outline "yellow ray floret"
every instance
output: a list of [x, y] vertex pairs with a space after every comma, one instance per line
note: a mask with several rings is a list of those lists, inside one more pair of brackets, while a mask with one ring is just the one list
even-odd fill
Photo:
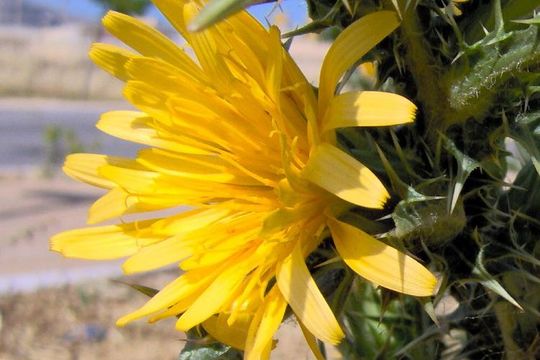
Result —
[[317, 337], [322, 340], [334, 344], [338, 344], [344, 335], [338, 323], [331, 310], [310, 274], [298, 245], [287, 258], [283, 261], [278, 270], [277, 279], [277, 283], [281, 292], [303, 324]]
[[377, 177], [366, 167], [347, 154], [335, 147], [329, 144], [320, 144], [311, 155], [308, 163], [303, 171], [303, 176], [310, 181], [341, 198], [354, 204], [370, 208], [382, 208], [385, 202], [389, 196], [387, 191]]
[[[268, 359], [278, 329], [289, 305], [317, 356], [316, 339], [337, 345], [344, 336], [341, 325], [311, 276], [305, 260], [319, 245], [329, 226], [339, 255], [350, 268], [374, 284], [408, 294], [425, 297], [434, 293], [436, 278], [420, 263], [355, 228], [336, 220], [332, 210], [357, 206], [382, 209], [390, 195], [373, 172], [335, 144], [334, 129], [355, 126], [386, 126], [406, 124], [413, 121], [416, 107], [400, 95], [377, 92], [334, 93], [344, 72], [399, 25], [396, 14], [386, 11], [372, 13], [352, 24], [338, 37], [330, 49], [321, 70], [318, 96], [282, 45], [277, 27], [265, 28], [244, 11], [201, 32], [189, 33], [185, 28], [205, 3], [198, 0], [153, 0], [186, 42], [186, 50], [140, 20], [111, 11], [102, 21], [107, 30], [133, 50], [126, 50], [113, 45], [95, 44], [89, 56], [99, 66], [125, 83], [124, 96], [138, 111], [116, 111], [103, 114], [96, 127], [109, 135], [146, 146], [132, 159], [93, 154], [69, 155], [63, 169], [73, 178], [109, 190], [90, 207], [88, 222], [93, 223], [119, 218], [119, 224], [63, 232], [51, 238], [51, 249], [67, 256], [96, 259], [127, 258], [122, 269], [127, 273], [149, 271], [176, 262], [183, 273], [138, 309], [118, 320], [119, 327], [145, 316], [151, 322], [170, 317], [178, 317], [176, 328], [184, 331], [202, 324], [214, 338], [245, 351], [245, 359]], [[122, 216], [137, 213], [143, 220], [126, 223]]]
[[391, 94], [373, 91], [363, 91], [361, 92], [350, 92], [339, 95], [333, 98], [323, 120], [323, 131], [332, 130], [338, 128], [361, 126], [387, 126], [403, 124], [413, 122], [416, 110], [416, 106], [406, 98], [395, 94]]
[[354, 227], [345, 223], [333, 219], [328, 222], [337, 249], [346, 264], [363, 277], [381, 286], [400, 292], [418, 296], [433, 296], [437, 282], [436, 277], [415, 260]]

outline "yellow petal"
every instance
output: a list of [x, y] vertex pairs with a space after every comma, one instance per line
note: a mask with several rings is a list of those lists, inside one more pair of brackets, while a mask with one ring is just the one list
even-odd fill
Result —
[[325, 360], [326, 358], [321, 352], [317, 343], [317, 340], [302, 323], [301, 321], [297, 320], [306, 341], [310, 349], [317, 360]]
[[241, 283], [248, 270], [244, 266], [238, 265], [229, 268], [216, 277], [213, 282], [182, 315], [178, 320], [176, 324], [176, 328], [181, 331], [186, 331], [199, 324], [218, 312], [221, 307], [230, 300], [230, 296]]
[[120, 188], [116, 187], [111, 190], [94, 202], [89, 209], [87, 222], [90, 224], [94, 224], [126, 214], [143, 210], [136, 207], [136, 198]]
[[192, 232], [198, 229], [204, 229], [223, 217], [227, 213], [220, 209], [199, 209], [188, 211], [182, 214], [175, 216], [173, 220], [169, 218], [153, 225], [153, 230], [158, 233], [162, 232], [166, 226], [169, 233], [173, 228], [177, 230], [174, 236], [155, 244], [153, 244], [142, 249], [125, 261], [122, 267], [125, 273], [129, 274], [144, 271], [153, 270], [186, 258], [192, 254], [192, 249], [194, 240], [200, 239], [202, 236], [189, 236]]
[[272, 26], [269, 31], [270, 36], [269, 47], [269, 57], [266, 71], [267, 87], [268, 94], [275, 103], [279, 104], [281, 86], [283, 71], [283, 49], [280, 38], [280, 33], [278, 27]]
[[283, 319], [287, 305], [287, 302], [282, 295], [278, 286], [274, 286], [268, 293], [261, 308], [257, 313], [250, 327], [249, 332], [255, 336], [249, 337], [246, 345], [245, 360], [257, 360], [265, 357], [268, 353], [272, 346], [272, 337], [278, 329]]
[[163, 174], [167, 174], [177, 178], [194, 179], [202, 180], [210, 182], [214, 181], [216, 182], [243, 185], [260, 185], [260, 183], [251, 177], [241, 173], [237, 168], [233, 167], [221, 158], [214, 155], [182, 154], [174, 153], [158, 149], [142, 149], [138, 155], [138, 162], [142, 164], [147, 168]]
[[436, 290], [437, 280], [433, 274], [417, 261], [394, 248], [387, 245], [353, 226], [334, 219], [328, 219], [328, 223], [334, 242], [341, 257], [348, 266], [364, 278], [386, 288], [399, 292], [415, 296], [432, 296]]
[[184, 21], [183, 11], [186, 0], [151, 0], [154, 4], [159, 10], [167, 19], [174, 28], [186, 39], [189, 35], [187, 31], [186, 24]]
[[55, 235], [50, 239], [51, 250], [59, 252], [68, 257], [97, 260], [114, 259], [131, 255], [135, 253], [145, 241], [155, 241], [152, 237], [145, 239], [137, 229], [149, 226], [153, 221], [142, 222], [98, 227], [77, 229], [68, 231]]
[[118, 187], [111, 190], [95, 202], [89, 209], [87, 223], [94, 224], [123, 215], [136, 213], [147, 212], [179, 206], [182, 202], [173, 196], [161, 195], [135, 195], [129, 193]]
[[310, 274], [306, 265], [299, 246], [296, 246], [292, 253], [282, 262], [278, 268], [277, 275], [277, 283], [282, 294], [289, 304], [298, 318], [302, 321], [312, 334], [323, 341], [336, 345], [345, 336], [334, 315]]
[[399, 24], [396, 13], [389, 11], [380, 11], [364, 16], [349, 26], [338, 36], [329, 50], [322, 64], [319, 86], [319, 114], [324, 114], [325, 110], [334, 94], [337, 83], [345, 72], [350, 67], [377, 44], [394, 30]]
[[410, 101], [404, 97], [397, 94], [373, 91], [362, 91], [360, 92], [350, 92], [339, 95], [333, 98], [330, 102], [330, 106], [326, 114], [322, 124], [322, 132], [338, 128], [362, 126], [389, 126], [413, 122], [416, 110], [416, 106]]
[[[209, 75], [213, 82], [217, 81], [221, 84], [224, 79], [228, 74], [228, 70], [223, 61], [223, 56], [219, 54], [218, 49], [221, 45], [216, 42], [218, 41], [217, 30], [212, 27], [197, 33], [190, 33], [188, 38], [186, 39], [191, 46], [204, 72]], [[199, 13], [200, 7], [193, 2], [189, 2], [184, 5], [183, 10], [184, 22], [188, 23]]]
[[104, 26], [109, 32], [127, 45], [145, 56], [159, 58], [187, 72], [191, 72], [194, 74], [199, 74], [200, 70], [192, 60], [185, 54], [183, 50], [165, 36], [158, 31], [147, 25], [143, 22], [127, 15], [110, 10], [102, 20]]
[[[96, 127], [103, 132], [121, 139], [168, 150], [182, 153], [201, 154], [207, 154], [207, 151], [197, 147], [197, 143], [189, 140], [181, 138], [176, 141], [167, 137], [166, 134], [160, 133], [154, 128], [154, 119], [144, 113], [135, 111], [113, 111], [111, 112], [103, 113]], [[184, 143], [179, 140], [184, 140]]]
[[146, 271], [151, 271], [186, 258], [192, 254], [191, 248], [188, 243], [185, 242], [182, 236], [175, 236], [158, 243], [144, 248], [140, 250], [135, 254], [125, 261], [122, 267], [124, 273], [129, 274]]
[[89, 56], [94, 63], [109, 73], [122, 81], [126, 81], [130, 78], [126, 70], [126, 64], [132, 57], [136, 56], [136, 54], [116, 46], [108, 44], [98, 43], [94, 43], [90, 49]]
[[349, 155], [335, 147], [327, 143], [323, 143], [316, 147], [303, 171], [304, 178], [345, 200], [357, 205], [369, 208], [382, 208], [389, 195], [384, 187], [377, 177], [366, 167]]
[[185, 298], [189, 298], [192, 294], [196, 294], [206, 287], [209, 281], [213, 279], [221, 269], [219, 268], [212, 268], [210, 269], [203, 269], [186, 273], [168, 284], [139, 309], [117, 320], [117, 326], [123, 326], [132, 321], [159, 311], [165, 310], [181, 301]]
[[220, 313], [220, 314], [213, 316], [206, 320], [203, 324], [204, 329], [213, 337], [220, 342], [241, 350], [245, 349], [245, 344], [249, 326], [253, 317], [253, 314], [245, 313], [239, 314], [233, 324], [228, 323], [229, 316], [224, 313]]
[[160, 177], [159, 173], [151, 171], [141, 166], [134, 160], [131, 160], [120, 164], [110, 163], [99, 168], [99, 174], [108, 179], [114, 182], [128, 192], [133, 194], [142, 193], [154, 193], [155, 181]]
[[107, 156], [98, 154], [71, 154], [66, 157], [63, 169], [65, 174], [77, 180], [99, 187], [107, 189], [113, 188], [116, 185], [111, 181], [102, 177], [98, 173], [98, 168], [106, 164], [107, 164]]

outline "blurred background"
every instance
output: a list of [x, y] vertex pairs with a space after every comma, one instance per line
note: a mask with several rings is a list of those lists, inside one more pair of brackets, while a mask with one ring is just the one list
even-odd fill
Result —
[[[120, 330], [114, 327], [114, 320], [145, 302], [146, 298], [124, 284], [115, 283], [112, 279], [159, 288], [178, 275], [174, 268], [136, 277], [121, 277], [120, 261], [94, 262], [66, 259], [48, 250], [48, 237], [60, 231], [84, 226], [88, 207], [101, 193], [98, 189], [70, 180], [61, 173], [61, 164], [66, 154], [74, 152], [96, 152], [133, 157], [137, 150], [136, 146], [101, 134], [94, 126], [101, 112], [131, 108], [121, 98], [121, 83], [98, 70], [88, 59], [87, 52], [91, 42], [116, 42], [101, 29], [100, 18], [111, 6], [140, 17], [177, 41], [181, 40], [148, 1], [80, 0], [0, 0], [0, 360], [18, 359], [175, 359], [184, 343], [184, 335], [176, 332], [172, 322], [163, 322], [150, 326], [142, 320]], [[284, 30], [294, 29], [308, 21], [305, 2], [290, 0], [253, 7], [251, 12], [264, 23], [276, 23]], [[321, 61], [329, 45], [312, 36], [294, 38], [291, 52], [311, 81], [316, 84]], [[273, 359], [305, 359], [311, 357], [298, 330], [292, 322], [280, 330], [281, 340]]]

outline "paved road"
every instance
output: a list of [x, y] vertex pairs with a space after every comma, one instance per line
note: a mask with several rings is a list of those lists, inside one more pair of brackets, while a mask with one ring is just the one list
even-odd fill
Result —
[[[117, 139], [102, 133], [94, 127], [101, 113], [112, 110], [128, 109], [130, 107], [122, 102], [93, 102], [32, 99], [0, 99], [0, 168], [6, 168], [36, 166], [43, 166], [47, 160], [47, 150], [52, 144], [45, 139], [46, 130], [51, 128], [60, 129], [65, 133], [73, 132], [75, 139], [81, 142], [86, 151], [91, 151], [116, 155], [133, 156], [137, 150], [136, 145]], [[67, 147], [64, 141], [59, 141], [60, 147]]]

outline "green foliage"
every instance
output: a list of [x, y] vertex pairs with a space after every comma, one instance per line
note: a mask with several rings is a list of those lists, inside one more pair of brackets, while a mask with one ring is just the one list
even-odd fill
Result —
[[242, 352], [231, 347], [211, 340], [194, 330], [187, 333], [188, 337], [187, 342], [184, 348], [177, 359], [179, 360], [242, 360], [243, 356]]
[[242, 353], [225, 345], [217, 343], [206, 345], [199, 345], [189, 342], [179, 356], [178, 360], [211, 360], [215, 359], [226, 360], [241, 360], [243, 357]]
[[113, 10], [119, 12], [130, 15], [143, 15], [149, 6], [151, 1], [147, 0], [93, 0], [105, 9], [109, 10]]
[[84, 152], [85, 150], [98, 148], [99, 144], [95, 143], [88, 147], [84, 146], [78, 135], [70, 128], [66, 128], [53, 124], [46, 126], [43, 132], [43, 141], [45, 156], [43, 167], [43, 176], [52, 176], [64, 159], [67, 154]]
[[[503, 353], [510, 359], [534, 359], [539, 353], [540, 302], [539, 250], [540, 214], [540, 61], [540, 38], [537, 16], [533, 12], [539, 3], [527, 1], [491, 1], [462, 3], [463, 16], [457, 17], [441, 7], [441, 2], [423, 0], [417, 3], [401, 1], [361, 2], [355, 13], [373, 11], [373, 4], [388, 8], [399, 8], [403, 18], [400, 31], [365, 57], [378, 60], [379, 74], [378, 84], [394, 84], [386, 89], [406, 94], [421, 108], [414, 127], [406, 127], [387, 132], [375, 130], [347, 130], [343, 144], [351, 153], [379, 174], [382, 169], [397, 198], [390, 215], [394, 225], [387, 225], [386, 240], [399, 248], [407, 249], [427, 260], [443, 275], [440, 293], [434, 304], [451, 295], [460, 302], [459, 309], [451, 318], [440, 318], [441, 328], [427, 326], [421, 304], [402, 299], [398, 306], [404, 324], [407, 314], [423, 314], [403, 327], [409, 329], [389, 335], [384, 331], [394, 320], [380, 302], [381, 316], [379, 330], [389, 342], [383, 343], [370, 336], [365, 319], [358, 318], [353, 327], [348, 325], [349, 312], [343, 312], [349, 332], [342, 349], [348, 358], [387, 358], [388, 347], [400, 348], [392, 354], [415, 359], [440, 357], [449, 352], [447, 325], [460, 334], [454, 356], [501, 358]], [[354, 19], [340, 2], [320, 1], [310, 7], [315, 24], [339, 29], [347, 25], [342, 19]], [[350, 296], [358, 299], [357, 303], [347, 304], [360, 312], [371, 302], [358, 290], [351, 290]], [[514, 181], [516, 169], [508, 165], [525, 162]], [[365, 141], [365, 133], [370, 133], [376, 146]], [[374, 148], [378, 150], [381, 162], [374, 161]], [[428, 355], [420, 353], [425, 348], [430, 349]]]

